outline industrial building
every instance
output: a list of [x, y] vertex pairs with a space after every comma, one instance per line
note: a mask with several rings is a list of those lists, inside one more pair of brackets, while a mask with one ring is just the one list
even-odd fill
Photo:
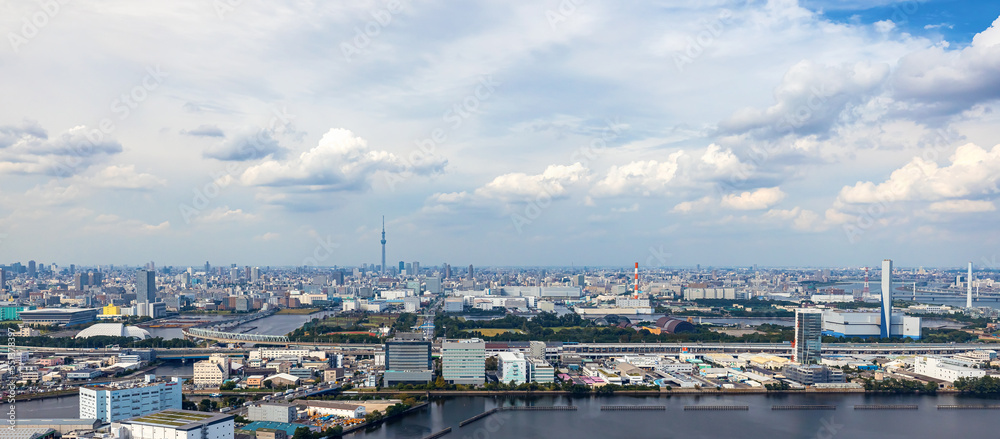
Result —
[[466, 339], [464, 340], [447, 340], [442, 343], [441, 353], [442, 363], [442, 374], [445, 381], [451, 384], [459, 384], [480, 385], [485, 382], [485, 342], [480, 339]]
[[79, 411], [81, 419], [97, 419], [106, 423], [148, 414], [168, 409], [180, 409], [182, 405], [182, 380], [175, 378], [170, 382], [149, 382], [135, 386], [121, 387], [80, 387], [79, 392]]
[[813, 364], [790, 364], [782, 367], [782, 374], [788, 379], [797, 383], [805, 385], [812, 385], [822, 383], [845, 383], [845, 378], [844, 373], [840, 370], [827, 367], [828, 366]]
[[946, 358], [931, 356], [918, 356], [914, 358], [914, 373], [945, 381], [952, 382], [960, 378], [976, 378], [986, 376], [985, 370], [974, 368], [977, 363], [950, 358]]
[[[878, 311], [846, 310], [834, 310], [828, 309], [823, 312], [823, 335], [838, 337], [883, 337], [882, 313]], [[907, 316], [900, 312], [891, 314], [890, 323], [888, 333], [890, 337], [903, 337], [917, 339], [921, 338], [921, 317]]]
[[522, 384], [528, 382], [528, 367], [526, 359], [522, 353], [506, 352], [501, 352], [498, 356], [498, 378], [500, 382], [507, 383]]
[[99, 310], [91, 308], [42, 308], [44, 309], [26, 310], [19, 311], [19, 315], [23, 323], [28, 324], [57, 325], [70, 326], [80, 324], [88, 323], [96, 320]]
[[366, 409], [364, 405], [349, 401], [308, 401], [306, 408], [308, 415], [330, 415], [348, 418], [364, 418], [366, 415]]
[[286, 423], [290, 423], [297, 419], [297, 410], [295, 404], [281, 403], [260, 403], [262, 404], [252, 405], [248, 408], [248, 418], [252, 421], [266, 421]]
[[235, 432], [234, 416], [215, 413], [181, 410], [166, 410], [113, 423], [110, 430], [114, 438], [121, 439], [234, 439]]

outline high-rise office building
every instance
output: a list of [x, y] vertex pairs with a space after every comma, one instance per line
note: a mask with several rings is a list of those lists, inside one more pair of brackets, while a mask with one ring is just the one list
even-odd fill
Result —
[[881, 306], [880, 335], [883, 339], [891, 336], [892, 296], [892, 260], [886, 259], [882, 261], [881, 298]]
[[260, 281], [260, 268], [258, 267], [254, 267], [250, 269], [250, 278], [251, 282], [256, 282]]
[[333, 280], [337, 286], [343, 286], [344, 284], [344, 279], [345, 275], [344, 270], [334, 270], [332, 280], [333, 278]]
[[447, 340], [442, 343], [441, 353], [442, 357], [442, 371], [443, 379], [451, 384], [468, 384], [479, 385], [485, 383], [485, 342], [480, 339], [465, 339], [463, 340]]
[[387, 268], [386, 265], [386, 254], [385, 249], [386, 241], [385, 232], [384, 217], [383, 215], [382, 220], [381, 246], [381, 264], [380, 269], [382, 274], [385, 274]]
[[36, 263], [33, 259], [28, 262], [27, 270], [27, 274], [29, 278], [37, 278]]
[[6, 288], [7, 274], [5, 273], [7, 273], [6, 269], [2, 268], [0, 268], [0, 291], [4, 291]]
[[823, 316], [823, 311], [818, 309], [796, 309], [795, 316], [794, 349], [794, 361], [800, 364], [815, 364], [820, 362], [821, 356], [821, 347]]
[[86, 286], [89, 285], [89, 276], [85, 273], [76, 273], [74, 276], [74, 286], [77, 291], [83, 291]]
[[211, 267], [209, 261], [206, 261], [204, 265], [204, 270], [206, 274], [206, 275], [210, 275]]
[[404, 261], [399, 261], [398, 265], [399, 273], [403, 273], [405, 270], [405, 265]]
[[94, 272], [88, 272], [88, 285], [93, 286], [101, 286], [103, 283], [103, 273], [98, 271]]
[[386, 363], [383, 382], [386, 387], [401, 383], [425, 383], [431, 381], [433, 371], [431, 360], [431, 342], [424, 339], [420, 333], [402, 333], [395, 338], [385, 343]]
[[420, 271], [420, 266], [419, 262], [414, 261], [416, 262], [412, 262], [412, 272], [408, 272], [408, 274], [415, 275], [419, 275]]
[[451, 272], [451, 268], [450, 264], [444, 264], [444, 278], [446, 279], [450, 279], [452, 274]]
[[470, 264], [468, 268], [468, 275], [469, 279], [474, 279], [474, 269], [473, 264]]
[[139, 270], [137, 274], [136, 287], [136, 302], [142, 304], [151, 303], [155, 302], [156, 283], [155, 282], [155, 271], [149, 270]]
[[69, 271], [70, 276], [75, 275], [75, 264], [70, 264]]

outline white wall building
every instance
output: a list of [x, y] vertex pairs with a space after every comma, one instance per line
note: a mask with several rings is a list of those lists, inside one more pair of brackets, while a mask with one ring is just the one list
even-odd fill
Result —
[[[826, 310], [823, 314], [823, 334], [838, 337], [879, 337], [881, 332], [881, 313], [877, 311], [860, 311]], [[907, 316], [902, 313], [892, 313], [891, 318], [890, 337], [903, 337], [919, 339], [921, 335], [920, 329], [921, 321], [920, 317]]]
[[179, 410], [168, 410], [112, 423], [111, 428], [111, 435], [117, 439], [233, 439], [235, 435], [234, 426], [234, 416], [215, 413]]
[[306, 410], [309, 415], [330, 415], [348, 418], [364, 418], [366, 414], [365, 406], [348, 401], [308, 401]]
[[148, 414], [167, 409], [180, 409], [182, 398], [182, 381], [176, 378], [170, 382], [160, 382], [127, 387], [80, 387], [79, 392], [79, 411], [81, 419], [99, 419], [106, 423]]
[[918, 356], [914, 358], [914, 373], [946, 381], [953, 382], [959, 378], [973, 378], [985, 376], [985, 371], [971, 367], [974, 363], [959, 360], [930, 356]]
[[527, 382], [528, 376], [528, 366], [525, 358], [522, 353], [502, 352], [498, 355], [498, 360], [499, 382], [508, 383], [512, 381], [516, 384], [522, 384]]

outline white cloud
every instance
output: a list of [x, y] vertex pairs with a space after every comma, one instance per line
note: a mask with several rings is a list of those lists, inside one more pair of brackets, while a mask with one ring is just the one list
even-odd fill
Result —
[[970, 213], [991, 212], [996, 210], [996, 207], [992, 201], [982, 200], [950, 200], [931, 203], [929, 209], [935, 212], [958, 213]]
[[723, 197], [721, 201], [721, 206], [725, 208], [740, 210], [759, 210], [766, 209], [778, 203], [784, 199], [786, 195], [779, 187], [773, 187], [771, 188], [762, 188], [752, 191], [743, 192], [739, 194], [729, 194]]
[[138, 190], [147, 190], [165, 185], [166, 181], [151, 174], [137, 172], [134, 165], [127, 165], [123, 166], [113, 165], [103, 169], [93, 177], [89, 179], [89, 183], [99, 188]]
[[282, 187], [296, 186], [312, 190], [327, 191], [363, 191], [369, 189], [374, 174], [380, 172], [401, 173], [406, 169], [400, 159], [392, 153], [369, 149], [365, 140], [344, 129], [331, 129], [322, 137], [317, 146], [287, 161], [270, 160], [249, 168], [241, 175], [241, 181], [245, 184], [259, 186]]
[[0, 173], [29, 174], [41, 174], [53, 176], [71, 176], [82, 172], [107, 156], [122, 153], [122, 145], [114, 140], [108, 139], [104, 133], [97, 129], [81, 125], [73, 128], [55, 138], [49, 138], [36, 122], [26, 122], [18, 127], [0, 127]]
[[227, 206], [223, 206], [207, 212], [197, 217], [198, 221], [205, 222], [225, 222], [248, 221], [257, 219], [256, 215], [247, 213], [240, 209], [231, 209]]
[[625, 194], [648, 196], [657, 194], [662, 195], [674, 178], [679, 168], [678, 160], [684, 155], [684, 151], [678, 151], [671, 154], [666, 161], [660, 162], [656, 160], [638, 161], [619, 166], [612, 166], [607, 172], [605, 177], [596, 183], [592, 189], [591, 194], [598, 197], [606, 197], [619, 196]]
[[948, 166], [940, 167], [934, 162], [918, 157], [913, 158], [909, 163], [891, 173], [889, 179], [877, 184], [870, 181], [858, 182], [853, 186], [844, 186], [837, 197], [838, 204], [864, 204], [919, 200], [928, 201], [990, 195], [1000, 193], [998, 186], [1000, 179], [1000, 144], [988, 151], [974, 144], [967, 144], [957, 148]]

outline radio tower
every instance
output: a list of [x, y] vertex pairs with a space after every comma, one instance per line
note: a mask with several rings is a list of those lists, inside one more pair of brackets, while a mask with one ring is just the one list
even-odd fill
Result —
[[638, 299], [638, 282], [639, 278], [638, 275], [639, 263], [635, 261], [635, 271], [634, 292], [634, 299]]
[[385, 235], [384, 218], [384, 214], [382, 217], [382, 224], [381, 243], [382, 249], [381, 247], [382, 252], [381, 256], [381, 273], [384, 275], [386, 268], [385, 245], [386, 243]]
[[864, 267], [865, 274], [862, 297], [863, 297], [866, 301], [870, 293], [869, 286], [869, 269], [868, 267]]

